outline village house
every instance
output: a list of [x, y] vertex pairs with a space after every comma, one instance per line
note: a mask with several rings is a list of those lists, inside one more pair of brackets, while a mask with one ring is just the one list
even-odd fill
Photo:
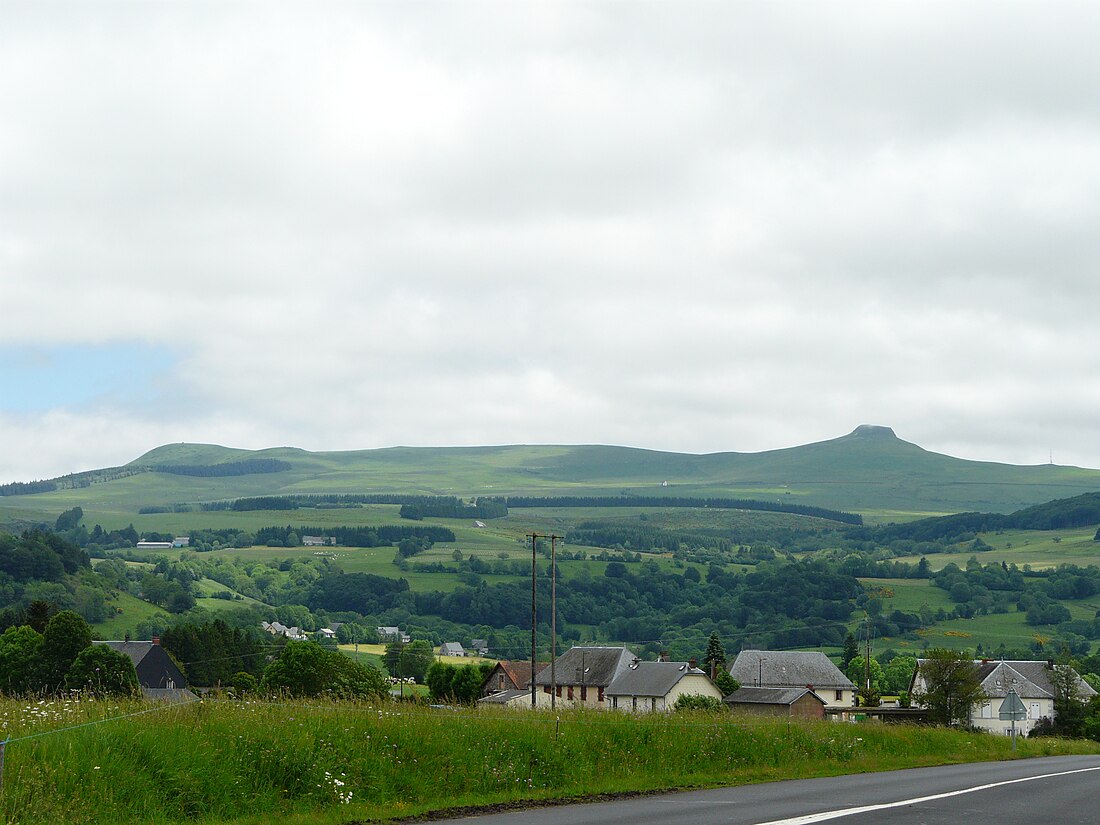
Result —
[[297, 626], [289, 627], [277, 621], [273, 622], [262, 621], [261, 626], [263, 630], [271, 635], [276, 636], [281, 635], [292, 641], [303, 641], [308, 640], [308, 635]]
[[826, 701], [808, 688], [742, 687], [723, 700], [732, 712], [739, 712], [793, 718], [807, 718], [820, 719], [824, 718]]
[[379, 626], [376, 629], [381, 642], [386, 644], [395, 642], [406, 643], [411, 642], [411, 636], [404, 632], [395, 626]]
[[[615, 678], [625, 672], [638, 658], [627, 647], [577, 646], [565, 652], [555, 661], [553, 670], [555, 703], [563, 703], [567, 705], [606, 708], [606, 691]], [[547, 707], [551, 705], [551, 688], [552, 669], [547, 667], [535, 676], [535, 683], [538, 689], [538, 705]]]
[[112, 649], [129, 657], [134, 665], [142, 692], [147, 699], [162, 701], [183, 701], [197, 698], [188, 688], [185, 676], [160, 644], [159, 637], [153, 637], [152, 641], [98, 641], [92, 643], [105, 645]]
[[483, 639], [471, 639], [469, 646], [467, 647], [468, 655], [471, 653], [483, 657], [488, 655], [489, 649], [489, 644], [487, 640]]
[[[527, 660], [499, 660], [482, 683], [481, 692], [481, 697], [487, 697], [497, 693], [512, 691], [529, 692], [531, 676], [531, 662]], [[550, 663], [538, 662], [536, 666], [536, 674], [548, 667]]]
[[856, 687], [825, 654], [818, 651], [786, 651], [744, 650], [739, 653], [730, 669], [730, 675], [744, 687], [797, 688], [808, 688], [825, 701], [826, 707], [849, 708], [855, 705]]
[[[1054, 662], [1025, 660], [993, 661], [983, 659], [972, 662], [987, 701], [970, 709], [969, 726], [1001, 734], [1010, 734], [1013, 725], [1012, 720], [1000, 720], [1001, 707], [1011, 690], [1016, 692], [1027, 712], [1027, 719], [1015, 721], [1016, 734], [1027, 735], [1042, 719], [1054, 719], [1055, 688], [1050, 679]], [[1072, 676], [1076, 683], [1077, 697], [1083, 701], [1096, 695], [1096, 691], [1073, 670]], [[911, 693], [918, 693], [928, 688], [920, 669], [926, 660], [919, 659], [911, 685]]]
[[461, 644], [456, 642], [447, 642], [441, 644], [438, 650], [438, 656], [465, 657], [467, 654]]
[[694, 666], [695, 662], [646, 662], [634, 661], [607, 686], [604, 694], [610, 701], [610, 708], [639, 712], [671, 711], [678, 697], [687, 695], [708, 696], [721, 701], [722, 693], [703, 671]]

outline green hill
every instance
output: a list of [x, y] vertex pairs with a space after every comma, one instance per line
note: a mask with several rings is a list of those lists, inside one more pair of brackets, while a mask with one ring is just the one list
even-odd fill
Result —
[[970, 461], [931, 452], [898, 438], [890, 428], [865, 425], [840, 438], [790, 448], [754, 453], [728, 452], [700, 455], [611, 446], [398, 447], [360, 451], [314, 452], [285, 447], [254, 451], [199, 444], [172, 444], [158, 447], [124, 466], [56, 479], [53, 491], [24, 495], [0, 495], [0, 519], [33, 518], [35, 513], [55, 513], [75, 505], [123, 513], [140, 509], [248, 496], [324, 493], [396, 493], [463, 496], [494, 495], [638, 495], [699, 496], [778, 500], [858, 512], [940, 514], [974, 511], [1005, 513], [1050, 500], [1100, 490], [1100, 470], [1048, 465], [1026, 466]]

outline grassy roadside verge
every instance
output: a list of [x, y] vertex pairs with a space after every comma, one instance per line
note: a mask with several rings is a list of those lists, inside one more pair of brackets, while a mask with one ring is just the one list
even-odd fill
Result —
[[[0, 702], [0, 721], [8, 738], [0, 816], [21, 823], [207, 822], [261, 823], [278, 819], [296, 825], [317, 825], [406, 817], [444, 808], [743, 783], [1008, 758], [1011, 744], [1004, 738], [927, 728], [775, 721], [701, 715], [636, 718], [614, 713], [451, 712], [396, 705], [298, 704], [207, 702], [155, 711], [27, 739], [20, 737], [142, 710], [139, 706], [85, 702], [36, 704]], [[1100, 752], [1097, 742], [1020, 741], [1018, 756]]]

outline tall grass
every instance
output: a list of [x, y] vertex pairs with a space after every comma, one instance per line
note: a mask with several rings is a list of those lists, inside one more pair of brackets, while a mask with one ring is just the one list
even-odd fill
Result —
[[[533, 713], [436, 710], [400, 705], [307, 704], [207, 701], [120, 718], [149, 706], [96, 702], [16, 703], [0, 702], [0, 722], [9, 738], [0, 811], [5, 821], [25, 823], [267, 822], [277, 817], [292, 823], [324, 823], [403, 816], [446, 807], [613, 792], [738, 783], [1011, 757], [1006, 738], [928, 728], [793, 722], [707, 714], [640, 717], [604, 712]], [[1019, 756], [1096, 751], [1095, 743], [1020, 741]], [[104, 718], [110, 720], [32, 738], [21, 737]]]

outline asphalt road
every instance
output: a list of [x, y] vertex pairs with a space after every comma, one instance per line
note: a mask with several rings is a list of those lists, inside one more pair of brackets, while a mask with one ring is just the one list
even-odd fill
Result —
[[690, 823], [694, 825], [810, 825], [817, 822], [856, 825], [879, 823], [913, 825], [1100, 825], [1100, 756], [1071, 756], [961, 765], [782, 782], [644, 797], [611, 802], [559, 806], [435, 822], [493, 825], [662, 825], [666, 823]]

